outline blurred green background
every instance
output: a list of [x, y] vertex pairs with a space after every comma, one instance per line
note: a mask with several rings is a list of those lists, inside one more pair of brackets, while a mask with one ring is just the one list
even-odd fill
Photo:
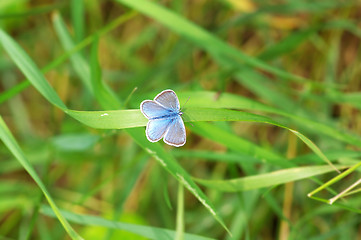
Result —
[[[171, 0], [58, 1], [42, 0], [1, 0], [0, 5], [0, 90], [1, 137], [0, 154], [0, 239], [71, 239], [154, 239], [361, 239], [360, 196], [357, 186], [361, 174], [357, 168], [361, 158], [361, 72], [360, 63], [361, 14], [359, 1], [331, 1], [195, 0], [191, 1]], [[181, 106], [189, 99], [184, 109], [188, 142], [181, 148], [171, 147], [162, 142], [148, 143], [144, 132], [146, 120], [137, 112], [124, 109], [138, 109], [142, 100], [151, 99], [164, 89], [173, 89], [179, 97]], [[346, 177], [337, 177], [332, 185], [320, 191], [313, 200], [306, 195], [338, 175], [328, 164], [328, 159], [340, 170], [353, 166]], [[117, 110], [111, 125], [96, 118], [94, 111]], [[326, 201], [345, 190], [345, 194], [331, 206]]]

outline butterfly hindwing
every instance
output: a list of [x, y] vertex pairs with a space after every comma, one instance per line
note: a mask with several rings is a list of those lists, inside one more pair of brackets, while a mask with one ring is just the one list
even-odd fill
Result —
[[184, 123], [181, 117], [179, 116], [177, 116], [172, 122], [169, 127], [164, 137], [164, 142], [170, 145], [178, 147], [183, 146], [186, 142], [186, 132]]
[[169, 127], [172, 123], [173, 120], [171, 119], [159, 119], [155, 120], [149, 120], [149, 121], [146, 128], [146, 135], [149, 141], [154, 142], [159, 141], [165, 134], [169, 128]]

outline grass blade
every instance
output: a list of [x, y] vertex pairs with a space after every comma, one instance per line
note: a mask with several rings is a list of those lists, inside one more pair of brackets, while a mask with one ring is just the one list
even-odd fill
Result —
[[[306, 167], [301, 167], [286, 169], [264, 174], [259, 174], [255, 176], [249, 176], [247, 177], [229, 180], [206, 180], [196, 179], [196, 181], [203, 185], [213, 189], [216, 189], [220, 191], [231, 192], [245, 191], [249, 190], [262, 188], [267, 187], [271, 187], [275, 185], [282, 184], [303, 179], [315, 176], [334, 171], [333, 167], [327, 166], [308, 166]], [[338, 169], [342, 169], [346, 167], [343, 166], [337, 166]]]
[[[225, 109], [199, 108], [189, 108], [184, 111], [184, 118], [185, 122], [214, 121], [245, 121], [266, 123], [287, 129], [297, 136], [301, 140], [317, 155], [323, 160], [332, 166], [332, 164], [328, 159], [312, 141], [302, 134], [297, 131], [287, 127], [267, 117], [259, 115]], [[130, 110], [108, 111], [99, 111], [89, 112], [73, 111], [71, 110], [67, 112], [75, 118], [85, 124], [94, 128], [109, 129], [131, 128], [132, 127], [145, 126], [147, 122], [146, 118], [140, 114], [140, 110]], [[195, 125], [199, 127], [202, 125]]]
[[183, 185], [179, 183], [178, 186], [178, 190], [177, 209], [177, 220], [176, 235], [174, 239], [177, 240], [183, 240], [184, 238], [184, 189]]

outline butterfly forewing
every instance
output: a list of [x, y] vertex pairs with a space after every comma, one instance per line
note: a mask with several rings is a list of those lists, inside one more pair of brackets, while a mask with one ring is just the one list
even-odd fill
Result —
[[180, 109], [180, 105], [177, 96], [173, 90], [164, 90], [154, 98], [154, 102], [155, 101], [160, 104], [166, 108], [168, 108], [178, 112]]
[[140, 108], [142, 112], [148, 119], [157, 118], [163, 116], [169, 115], [169, 110], [165, 108], [159, 104], [154, 101], [148, 100], [146, 100], [142, 102]]
[[164, 140], [167, 144], [172, 145], [177, 147], [182, 146], [185, 144], [186, 140], [186, 132], [183, 120], [182, 119], [180, 116], [176, 116], [178, 117], [174, 118], [168, 129], [169, 130], [165, 133]]

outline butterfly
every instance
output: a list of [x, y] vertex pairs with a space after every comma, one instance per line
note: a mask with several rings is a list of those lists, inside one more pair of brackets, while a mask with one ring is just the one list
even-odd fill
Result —
[[177, 147], [183, 146], [186, 142], [186, 133], [185, 126], [183, 120], [181, 116], [183, 114], [180, 110], [180, 106], [178, 98], [175, 92], [169, 89], [170, 90], [165, 90], [160, 93], [152, 100], [144, 100], [140, 105], [140, 109], [144, 116], [149, 120], [146, 127], [146, 133], [147, 139], [151, 142], [156, 142], [163, 138], [163, 141], [169, 145]]

